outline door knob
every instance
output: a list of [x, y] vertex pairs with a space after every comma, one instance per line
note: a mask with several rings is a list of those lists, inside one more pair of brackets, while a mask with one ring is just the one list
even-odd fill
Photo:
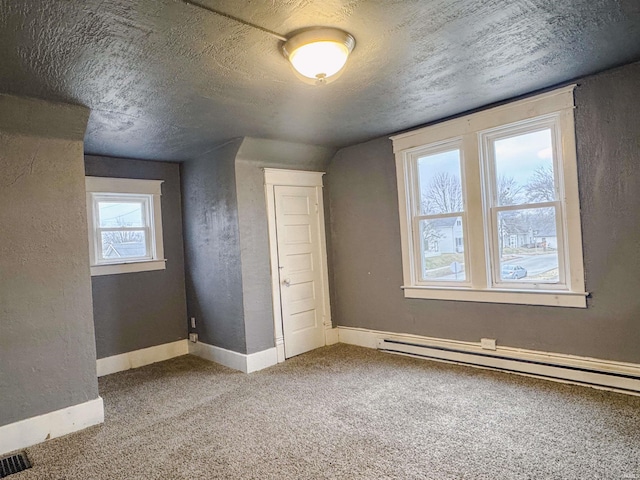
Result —
[[283, 282], [282, 282], [285, 287], [290, 287], [291, 283], [290, 284], [290, 279], [284, 279]]

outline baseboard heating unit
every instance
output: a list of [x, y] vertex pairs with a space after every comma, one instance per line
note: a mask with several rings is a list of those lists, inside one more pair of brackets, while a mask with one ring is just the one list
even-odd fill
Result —
[[377, 348], [382, 351], [452, 363], [492, 369], [568, 383], [578, 384], [640, 396], [640, 370], [638, 366], [565, 355], [537, 353], [515, 349], [504, 348], [493, 351], [478, 348], [473, 350], [456, 349], [438, 345], [430, 345], [390, 338], [377, 338]]

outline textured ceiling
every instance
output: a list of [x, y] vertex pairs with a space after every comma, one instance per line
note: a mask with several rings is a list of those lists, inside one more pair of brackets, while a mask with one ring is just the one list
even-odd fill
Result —
[[640, 59], [640, 1], [631, 0], [199, 0], [207, 5], [284, 35], [307, 26], [335, 26], [351, 32], [358, 42], [341, 79], [319, 88], [299, 82], [279, 50], [279, 42], [267, 34], [175, 0], [0, 0], [0, 92], [71, 102], [88, 106], [91, 112], [85, 143], [87, 153], [166, 160], [186, 160], [228, 139], [245, 135], [337, 147], [353, 144], [570, 80], [581, 76]]

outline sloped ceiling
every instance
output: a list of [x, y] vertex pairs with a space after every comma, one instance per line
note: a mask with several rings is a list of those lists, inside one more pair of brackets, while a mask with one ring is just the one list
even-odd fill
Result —
[[164, 160], [185, 160], [234, 137], [249, 136], [337, 147], [349, 145], [432, 121], [640, 59], [640, 2], [634, 0], [199, 0], [204, 4], [285, 35], [306, 26], [335, 26], [351, 32], [358, 42], [341, 79], [322, 88], [304, 84], [293, 75], [276, 39], [264, 33], [175, 0], [0, 0], [0, 92], [82, 104], [92, 109], [85, 141], [87, 153]]

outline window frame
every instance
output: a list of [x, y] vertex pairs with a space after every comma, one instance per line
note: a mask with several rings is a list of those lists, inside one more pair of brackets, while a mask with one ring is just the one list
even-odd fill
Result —
[[[164, 180], [152, 180], [85, 176], [89, 252], [91, 276], [95, 276], [161, 270], [166, 269], [166, 261], [164, 255], [161, 203], [161, 186]], [[132, 257], [120, 259], [103, 259], [101, 253], [102, 237], [101, 232], [105, 231], [144, 230], [147, 255], [143, 257]], [[141, 203], [143, 207], [143, 218], [145, 225], [141, 227], [126, 227], [120, 228], [100, 227], [99, 222], [98, 204], [105, 201], [117, 201]]]
[[[150, 204], [153, 203], [152, 195], [146, 194], [99, 193], [92, 192], [92, 208], [93, 208], [95, 236], [94, 240], [95, 264], [102, 265], [143, 262], [153, 260], [154, 239], [153, 216], [150, 212]], [[145, 247], [146, 255], [135, 257], [127, 257], [123, 260], [103, 258], [102, 253], [103, 247], [103, 243], [102, 232], [111, 232], [134, 231], [145, 231]], [[141, 205], [141, 209], [143, 225], [138, 227], [100, 227], [99, 204], [103, 202], [110, 202], [133, 203]]]
[[[586, 308], [586, 301], [580, 217], [574, 119], [574, 84], [559, 89], [391, 137], [396, 158], [403, 270], [403, 289], [405, 298], [415, 298], [540, 305]], [[521, 282], [495, 282], [496, 278], [500, 279], [500, 259], [494, 252], [497, 239], [493, 232], [495, 208], [496, 178], [491, 171], [493, 158], [487, 155], [488, 142], [493, 142], [502, 135], [506, 137], [517, 135], [518, 128], [527, 133], [544, 129], [545, 122], [553, 123], [552, 138], [554, 150], [554, 180], [556, 192], [556, 228], [558, 249], [561, 241], [564, 254], [562, 261], [559, 254], [559, 280], [564, 279], [564, 284]], [[450, 144], [455, 141], [461, 144], [460, 150], [465, 214], [462, 218], [464, 235], [463, 239], [468, 285], [456, 283], [448, 285], [424, 284], [416, 274], [421, 266], [415, 253], [415, 228], [413, 223], [414, 199], [416, 192], [415, 173], [416, 153], [429, 151], [434, 146]], [[534, 204], [523, 204], [523, 209]]]
[[[446, 141], [415, 149], [409, 153], [410, 157], [408, 168], [410, 172], [411, 191], [412, 193], [409, 204], [411, 219], [411, 225], [412, 235], [411, 240], [412, 258], [419, 257], [421, 241], [419, 225], [420, 221], [425, 220], [450, 218], [461, 219], [463, 235], [463, 246], [465, 247], [466, 237], [464, 233], [466, 228], [466, 196], [464, 190], [465, 179], [464, 155], [460, 138], [453, 138]], [[462, 211], [437, 214], [422, 214], [421, 209], [421, 202], [418, 166], [418, 161], [425, 156], [434, 155], [458, 149], [460, 160], [460, 170], [462, 194]], [[428, 281], [421, 278], [422, 266], [422, 258], [414, 265], [412, 277], [416, 285], [425, 286], [471, 286], [466, 267], [469, 263], [468, 253], [464, 247], [463, 253], [465, 265], [465, 281]]]
[[[498, 216], [501, 211], [520, 210], [539, 208], [553, 208], [555, 212], [556, 224], [556, 237], [562, 239], [566, 237], [565, 231], [567, 227], [564, 221], [565, 216], [564, 187], [561, 173], [564, 162], [562, 150], [560, 146], [562, 134], [559, 123], [560, 115], [557, 112], [529, 119], [478, 132], [479, 141], [481, 146], [481, 168], [488, 174], [483, 174], [484, 188], [487, 193], [484, 195], [485, 207], [484, 215], [489, 225], [488, 247], [490, 251], [489, 256], [491, 261], [490, 270], [490, 285], [497, 288], [530, 290], [534, 289], [567, 290], [566, 280], [569, 276], [565, 242], [558, 242], [558, 263], [559, 279], [557, 283], [542, 282], [538, 283], [505, 281], [501, 280], [501, 271], [499, 253], [499, 239], [497, 233]], [[495, 153], [493, 145], [496, 141], [520, 135], [538, 132], [550, 129], [553, 152], [553, 164], [555, 200], [551, 201], [526, 203], [515, 205], [499, 205], [497, 181], [498, 177], [495, 164]]]

